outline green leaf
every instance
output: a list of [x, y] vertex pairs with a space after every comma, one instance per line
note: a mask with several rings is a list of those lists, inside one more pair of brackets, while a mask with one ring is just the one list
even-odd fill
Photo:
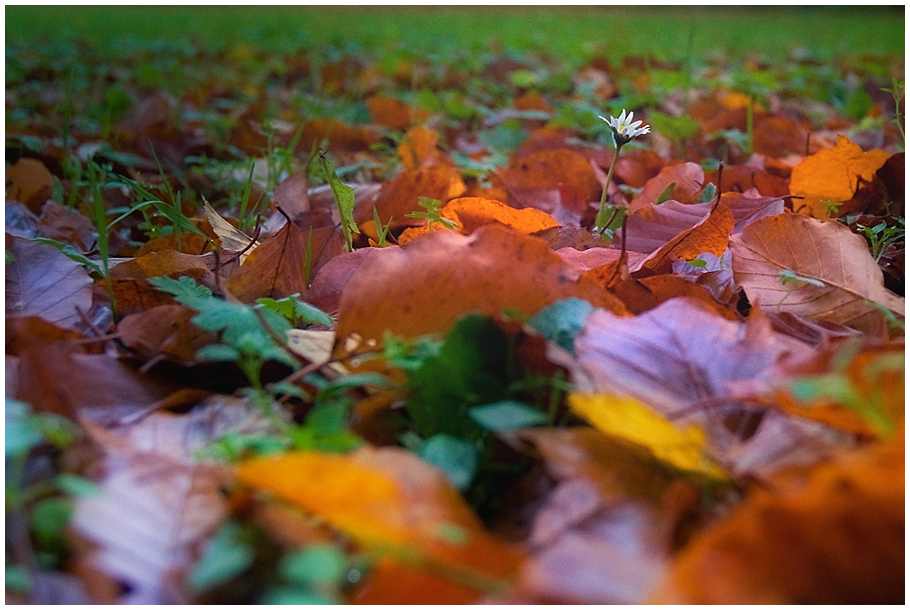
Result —
[[698, 199], [698, 203], [704, 203], [712, 201], [716, 196], [717, 192], [717, 188], [714, 184], [709, 182], [702, 190], [700, 194]]
[[547, 414], [516, 401], [505, 400], [496, 403], [472, 408], [469, 412], [470, 417], [482, 427], [492, 431], [507, 431], [519, 428], [541, 425], [548, 422]]
[[300, 606], [317, 605], [338, 605], [340, 601], [322, 594], [292, 588], [281, 587], [270, 590], [259, 603], [269, 605], [296, 605]]
[[53, 246], [62, 252], [72, 260], [84, 266], [92, 272], [103, 276], [103, 272], [100, 266], [94, 261], [90, 259], [80, 252], [72, 245], [48, 238], [37, 237], [30, 240], [35, 242]]
[[344, 184], [339, 178], [335, 170], [335, 166], [324, 154], [320, 153], [319, 157], [326, 179], [330, 186], [341, 217], [341, 225], [347, 251], [353, 251], [353, 233], [361, 233], [353, 217], [353, 211], [355, 203], [355, 193], [354, 189]]
[[213, 296], [211, 290], [204, 286], [197, 284], [192, 278], [185, 276], [175, 279], [164, 276], [159, 277], [153, 277], [148, 279], [149, 283], [157, 289], [167, 293], [172, 294], [177, 302], [197, 310], [201, 308], [203, 303], [208, 299]]
[[420, 368], [408, 372], [408, 396], [406, 402], [407, 411], [422, 436], [427, 437], [442, 433], [466, 439], [479, 438], [486, 433], [467, 417], [467, 409], [471, 406], [492, 403], [507, 397], [507, 387], [510, 381], [508, 365], [509, 343], [503, 331], [488, 316], [472, 314], [460, 319], [448, 332], [437, 356], [427, 358]]
[[59, 475], [55, 479], [55, 483], [60, 490], [73, 496], [80, 497], [96, 497], [101, 495], [101, 488], [91, 480], [75, 475], [64, 473]]
[[42, 442], [43, 438], [40, 433], [29, 420], [31, 408], [29, 404], [6, 397], [5, 406], [5, 454], [7, 458], [25, 453]]
[[278, 569], [280, 575], [287, 581], [291, 583], [305, 585], [329, 585], [339, 583], [343, 578], [347, 569], [347, 560], [343, 552], [335, 546], [327, 544], [314, 544], [302, 550], [284, 557], [279, 564]]
[[467, 489], [473, 479], [477, 469], [478, 461], [478, 452], [474, 444], [447, 434], [437, 434], [426, 440], [417, 453], [422, 459], [435, 466], [444, 472], [454, 486], [462, 490]]
[[586, 301], [574, 297], [555, 302], [541, 310], [528, 322], [529, 326], [546, 338], [574, 355], [574, 337], [583, 329], [586, 318], [595, 309]]
[[658, 196], [655, 202], [654, 201], [655, 205], [659, 205], [671, 199], [673, 195], [673, 192], [676, 186], [676, 182], [670, 182], [665, 188]]
[[294, 294], [277, 300], [267, 297], [262, 297], [257, 299], [257, 303], [281, 315], [292, 322], [302, 322], [308, 324], [319, 324], [325, 326], [332, 326], [334, 322], [331, 316], [314, 306], [299, 299], [299, 294]]
[[205, 346], [196, 351], [195, 358], [200, 361], [235, 361], [240, 358], [241, 354], [237, 349], [226, 345], [214, 344]]
[[658, 112], [653, 111], [648, 114], [648, 120], [653, 130], [670, 139], [675, 141], [688, 140], [698, 134], [700, 127], [698, 123], [690, 117], [685, 115], [679, 116], [673, 116]]
[[801, 276], [788, 269], [782, 269], [779, 273], [781, 284], [784, 285], [792, 281], [804, 283], [819, 287], [823, 287], [826, 285], [822, 281], [815, 279]]
[[197, 593], [210, 589], [231, 579], [241, 574], [253, 564], [254, 552], [250, 545], [240, 539], [241, 530], [239, 525], [232, 521], [228, 521], [220, 529], [213, 539], [208, 543], [202, 556], [189, 574], [187, 584], [190, 590]]
[[38, 541], [49, 546], [62, 537], [65, 528], [73, 512], [74, 507], [71, 498], [54, 497], [42, 500], [34, 505], [30, 515], [31, 528]]
[[31, 586], [31, 579], [28, 572], [23, 566], [15, 565], [5, 565], [5, 586], [7, 591], [22, 593], [27, 592]]

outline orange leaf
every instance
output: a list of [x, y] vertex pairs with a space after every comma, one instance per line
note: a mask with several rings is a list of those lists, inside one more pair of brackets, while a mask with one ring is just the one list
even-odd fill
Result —
[[372, 119], [373, 123], [395, 130], [403, 131], [411, 124], [415, 113], [406, 103], [398, 99], [381, 95], [377, 95], [371, 97], [366, 100]]
[[445, 572], [446, 565], [499, 578], [509, 576], [516, 568], [521, 557], [513, 548], [496, 540], [484, 531], [479, 521], [460, 495], [441, 472], [407, 451], [396, 448], [373, 449], [366, 447], [347, 455], [307, 452], [298, 452], [253, 459], [240, 465], [236, 472], [239, 480], [251, 486], [268, 491], [310, 512], [318, 515], [368, 548], [388, 553], [393, 557], [416, 559], [418, 567]]
[[415, 170], [421, 167], [434, 165], [440, 158], [440, 152], [436, 147], [439, 137], [435, 131], [423, 126], [415, 126], [408, 131], [398, 148], [398, 154], [403, 166], [407, 170]]
[[702, 534], [678, 558], [667, 579], [650, 600], [654, 603], [693, 604], [899, 604], [904, 602], [905, 561], [904, 432], [886, 444], [872, 446], [810, 471], [805, 486], [796, 481], [779, 481], [772, 492], [757, 491], [736, 512]]
[[[558, 188], [561, 184], [572, 185], [580, 189], [588, 200], [593, 200], [599, 197], [602, 186], [598, 181], [590, 162], [585, 156], [567, 149], [557, 149], [537, 152], [513, 161], [507, 168], [499, 171], [497, 175], [510, 193], [510, 204], [512, 197], [517, 195], [520, 201], [523, 193], [535, 190], [549, 190]], [[515, 207], [528, 207], [531, 203], [521, 203]]]
[[450, 231], [436, 231], [420, 236], [405, 246], [380, 249], [364, 261], [348, 283], [341, 298], [337, 332], [340, 339], [355, 331], [365, 339], [381, 340], [386, 331], [407, 337], [445, 331], [458, 317], [474, 310], [497, 316], [503, 308], [515, 308], [530, 316], [552, 301], [573, 296], [587, 300], [594, 305], [622, 314], [626, 310], [617, 299], [606, 293], [591, 280], [579, 277], [580, 273], [551, 251], [542, 239], [520, 234], [499, 225], [482, 226], [469, 237]]
[[422, 210], [418, 203], [420, 195], [446, 202], [461, 195], [465, 189], [465, 185], [457, 171], [446, 164], [406, 171], [383, 183], [374, 201], [365, 200], [362, 205], [359, 201], [354, 210], [354, 218], [363, 233], [373, 238], [377, 238], [373, 215], [374, 207], [383, 226], [392, 219], [391, 229], [424, 224], [422, 220], [406, 217], [409, 213]]
[[[441, 216], [457, 223], [459, 232], [467, 235], [482, 226], [497, 223], [508, 227], [520, 233], [530, 234], [550, 228], [560, 226], [558, 222], [547, 214], [535, 208], [515, 209], [499, 201], [478, 197], [462, 197], [448, 202], [440, 210]], [[407, 229], [399, 238], [399, 242], [402, 246], [418, 235], [442, 227], [437, 224]]]
[[50, 196], [54, 181], [54, 176], [41, 161], [29, 158], [22, 158], [6, 170], [6, 198], [18, 201], [28, 206], [31, 211], [37, 214]]
[[832, 216], [824, 202], [838, 204], [850, 200], [858, 188], [858, 180], [871, 181], [875, 173], [889, 158], [888, 153], [878, 149], [865, 152], [846, 137], [839, 135], [833, 148], [823, 150], [805, 159], [795, 167], [791, 175], [790, 192], [805, 199], [794, 201], [794, 211], [824, 220]]

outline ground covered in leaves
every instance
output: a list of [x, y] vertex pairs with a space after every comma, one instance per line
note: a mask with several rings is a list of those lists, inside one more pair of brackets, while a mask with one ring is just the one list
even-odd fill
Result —
[[[116, 53], [64, 44], [6, 47], [6, 601], [44, 603], [902, 603], [904, 596], [904, 208], [903, 57], [850, 57], [820, 65], [803, 52], [771, 64], [751, 56], [685, 65], [644, 57], [591, 56], [570, 62], [539, 52], [492, 51], [435, 57], [406, 52], [367, 54], [343, 46], [283, 54], [237, 43], [215, 52], [193, 43], [124, 47]], [[617, 153], [605, 118], [626, 109], [652, 127]], [[593, 230], [605, 184], [611, 218], [605, 231]]]

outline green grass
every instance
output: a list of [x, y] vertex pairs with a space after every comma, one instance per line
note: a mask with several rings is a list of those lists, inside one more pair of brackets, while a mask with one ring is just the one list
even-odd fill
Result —
[[819, 61], [842, 55], [904, 55], [904, 7], [615, 7], [404, 7], [277, 7], [19, 6], [5, 8], [7, 43], [31, 43], [75, 37], [95, 44], [121, 46], [142, 41], [197, 38], [215, 47], [243, 42], [282, 49], [348, 43], [366, 50], [385, 50], [399, 46], [419, 52], [487, 49], [491, 40], [507, 49], [539, 48], [557, 54], [621, 56], [651, 53], [659, 58], [684, 60], [691, 42], [692, 58], [721, 52], [756, 53], [769, 59], [779, 58], [799, 47]]

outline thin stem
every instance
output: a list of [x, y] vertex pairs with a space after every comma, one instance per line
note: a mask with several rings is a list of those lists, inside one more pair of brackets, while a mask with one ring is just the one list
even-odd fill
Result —
[[[606, 208], [608, 197], [608, 191], [619, 155], [623, 144], [617, 144], [616, 152], [609, 168], [600, 203], [599, 209], [595, 221], [595, 230], [602, 233], [610, 223], [608, 222], [603, 222], [606, 212]], [[610, 221], [613, 221], [611, 216]]]

